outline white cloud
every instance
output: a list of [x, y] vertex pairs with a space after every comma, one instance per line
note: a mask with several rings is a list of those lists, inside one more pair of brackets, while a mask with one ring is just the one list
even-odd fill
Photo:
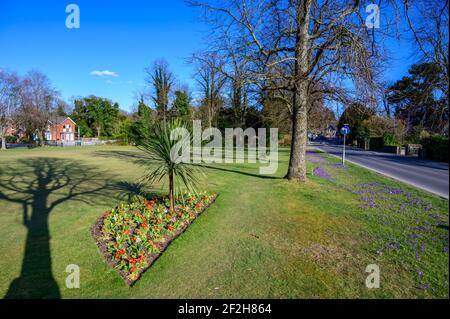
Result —
[[90, 72], [90, 74], [94, 76], [107, 77], [117, 77], [120, 76], [116, 73], [112, 71], [104, 70], [102, 71], [95, 70]]

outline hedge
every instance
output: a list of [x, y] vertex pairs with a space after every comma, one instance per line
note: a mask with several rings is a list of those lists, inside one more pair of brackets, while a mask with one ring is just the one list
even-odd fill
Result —
[[371, 137], [370, 140], [370, 149], [371, 149], [375, 150], [384, 148], [386, 146], [398, 146], [398, 143], [394, 135], [393, 135], [389, 133], [384, 133], [383, 136], [377, 137]]
[[444, 136], [432, 136], [420, 140], [425, 152], [425, 156], [430, 159], [441, 161], [449, 162], [449, 138]]

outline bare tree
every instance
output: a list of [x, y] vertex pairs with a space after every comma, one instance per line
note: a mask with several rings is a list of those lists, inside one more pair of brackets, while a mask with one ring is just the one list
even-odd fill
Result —
[[324, 95], [338, 95], [342, 93], [347, 81], [352, 80], [354, 89], [368, 93], [374, 78], [373, 70], [376, 48], [373, 44], [373, 35], [366, 27], [360, 13], [366, 8], [360, 0], [325, 1], [311, 0], [233, 0], [219, 5], [203, 2], [189, 2], [193, 6], [203, 8], [206, 20], [213, 25], [215, 34], [220, 38], [225, 33], [232, 38], [232, 48], [253, 64], [253, 82], [268, 90], [291, 92], [286, 97], [292, 96], [292, 101], [285, 104], [291, 105], [292, 121], [292, 142], [289, 166], [286, 179], [302, 181], [306, 180], [306, 151], [308, 110], [315, 98]]
[[202, 92], [201, 103], [206, 108], [208, 127], [212, 127], [213, 122], [217, 119], [217, 114], [223, 101], [221, 94], [226, 79], [220, 71], [222, 67], [223, 63], [215, 54], [206, 53], [204, 54], [194, 55], [191, 60], [191, 62], [197, 64], [197, 69], [195, 77], [198, 84]]
[[431, 62], [437, 65], [444, 76], [442, 88], [444, 95], [448, 96], [449, 70], [449, 62], [448, 58], [449, 48], [449, 0], [402, 0], [404, 4], [406, 20], [414, 39], [421, 57], [426, 62]]
[[432, 116], [432, 120], [442, 133], [448, 135], [449, 93], [449, 60], [448, 56], [449, 52], [449, 0], [402, 0], [404, 7], [405, 17], [414, 41], [418, 50], [417, 51], [422, 63], [429, 63], [437, 66], [439, 77], [439, 81], [433, 85], [437, 88], [436, 93], [438, 101], [431, 110]]
[[19, 106], [20, 98], [19, 100], [20, 81], [19, 77], [14, 73], [9, 73], [5, 71], [0, 70], [0, 129], [1, 149], [4, 150], [6, 149], [6, 135], [8, 128], [13, 125], [13, 117], [15, 113]]
[[25, 128], [28, 137], [35, 136], [37, 137], [40, 145], [43, 145], [44, 139], [44, 131], [46, 130], [51, 113], [54, 109], [56, 104], [59, 100], [58, 93], [53, 87], [48, 77], [44, 74], [36, 70], [32, 70], [26, 74], [21, 83], [20, 92], [20, 107], [17, 113], [16, 118], [17, 124]]
[[164, 60], [159, 60], [154, 63], [153, 68], [148, 68], [144, 71], [147, 73], [147, 81], [152, 87], [153, 85], [154, 93], [153, 99], [158, 113], [158, 116], [163, 118], [164, 122], [166, 121], [169, 105], [169, 98], [172, 88], [174, 81], [174, 77], [169, 68], [168, 63]]

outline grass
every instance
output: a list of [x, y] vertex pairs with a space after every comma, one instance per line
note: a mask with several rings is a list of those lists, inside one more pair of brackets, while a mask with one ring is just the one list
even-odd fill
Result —
[[[81, 298], [389, 298], [448, 298], [448, 201], [352, 165], [345, 169], [338, 167], [337, 160], [320, 154], [312, 156], [308, 168], [308, 181], [302, 185], [281, 179], [287, 169], [288, 149], [280, 149], [280, 164], [276, 176], [268, 178], [258, 174], [258, 166], [254, 164], [209, 164], [201, 184], [205, 190], [218, 192], [220, 196], [214, 204], [191, 225], [188, 230], [175, 241], [132, 288], [127, 287], [118, 274], [105, 263], [90, 234], [90, 228], [100, 214], [128, 198], [140, 189], [135, 183], [143, 174], [141, 152], [131, 147], [104, 146], [80, 148], [44, 148], [29, 150], [9, 150], [0, 154], [0, 293], [4, 297]], [[369, 289], [365, 287], [366, 266], [370, 264], [378, 264], [381, 272], [381, 288]], [[81, 271], [81, 289], [68, 289], [65, 285], [68, 264], [77, 264]], [[422, 208], [431, 204], [433, 214], [438, 214], [442, 223], [435, 228], [435, 219]], [[311, 175], [312, 171], [320, 166], [332, 179]], [[385, 189], [401, 189], [401, 194], [385, 194]], [[411, 239], [420, 234], [419, 249]], [[162, 192], [161, 186], [147, 191]], [[427, 226], [425, 233], [416, 229]]]

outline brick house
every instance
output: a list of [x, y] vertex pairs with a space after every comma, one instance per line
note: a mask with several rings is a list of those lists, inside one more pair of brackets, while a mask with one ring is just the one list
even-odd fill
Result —
[[76, 123], [69, 117], [56, 117], [56, 118], [49, 120], [47, 131], [45, 133], [45, 138], [47, 141], [70, 142], [75, 141]]

